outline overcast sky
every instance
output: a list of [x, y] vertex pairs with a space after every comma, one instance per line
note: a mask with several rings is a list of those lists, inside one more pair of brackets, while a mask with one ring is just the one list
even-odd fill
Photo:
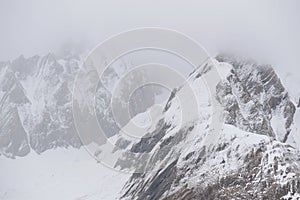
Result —
[[93, 1], [83, 0], [26, 0], [22, 1], [12, 0], [0, 0], [0, 60], [7, 60], [15, 58], [21, 54], [28, 56], [56, 51], [64, 44], [69, 42], [86, 44], [90, 48], [112, 35], [133, 28], [151, 26], [174, 29], [192, 37], [200, 43], [213, 55], [221, 51], [234, 50], [252, 55], [260, 56], [278, 66], [288, 65], [293, 70], [298, 68], [297, 63], [299, 58], [300, 34], [300, 1], [295, 0], [289, 1], [243, 1], [239, 0], [233, 1], [178, 1], [174, 0], [154, 1], [130, 1], [126, 0], [108, 1], [97, 0]]

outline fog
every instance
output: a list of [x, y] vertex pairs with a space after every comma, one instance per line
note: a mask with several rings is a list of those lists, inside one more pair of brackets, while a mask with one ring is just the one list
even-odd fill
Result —
[[274, 65], [278, 68], [298, 72], [298, 58], [300, 47], [300, 29], [299, 25], [300, 15], [299, 11], [300, 5], [298, 0], [290, 1], [212, 1], [202, 2], [192, 1], [186, 2], [174, 0], [156, 1], [120, 1], [55, 0], [50, 1], [38, 0], [17, 1], [13, 0], [0, 0], [0, 25], [1, 29], [0, 44], [0, 60], [10, 60], [22, 54], [26, 56], [51, 52], [57, 52], [63, 46], [67, 44], [77, 45], [87, 49], [91, 48], [111, 35], [127, 30], [140, 27], [159, 27], [173, 29], [189, 35], [203, 45], [212, 56], [221, 51], [231, 51], [252, 56]]

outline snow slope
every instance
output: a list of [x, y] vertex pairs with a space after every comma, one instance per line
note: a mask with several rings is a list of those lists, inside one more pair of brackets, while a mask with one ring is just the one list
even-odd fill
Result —
[[107, 200], [113, 200], [122, 188], [129, 175], [112, 170], [98, 163], [88, 154], [84, 148], [76, 149], [71, 148], [69, 149], [58, 149], [46, 152], [40, 155], [33, 152], [26, 156], [15, 159], [11, 159], [0, 156], [0, 163], [1, 168], [0, 173], [0, 200], [51, 200], [55, 199], [68, 200], [92, 200], [96, 199]]

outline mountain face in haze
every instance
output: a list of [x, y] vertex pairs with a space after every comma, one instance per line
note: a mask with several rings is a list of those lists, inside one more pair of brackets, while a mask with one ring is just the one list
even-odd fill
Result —
[[[137, 141], [131, 141], [119, 136], [120, 129], [113, 120], [112, 112], [109, 108], [113, 84], [122, 76], [121, 70], [113, 68], [106, 71], [96, 93], [96, 108], [97, 118], [117, 146], [137, 154], [133, 157], [125, 152], [118, 159], [115, 166], [123, 169], [130, 167], [143, 167], [143, 173], [137, 170], [128, 181], [121, 192], [120, 199], [274, 199], [300, 199], [300, 136], [300, 103], [293, 100], [272, 67], [259, 64], [251, 60], [240, 59], [233, 56], [219, 55], [214, 59], [210, 59], [191, 74], [187, 83], [174, 90], [162, 109], [155, 110], [155, 118], [154, 123], [145, 136]], [[22, 56], [11, 62], [0, 62], [0, 153], [7, 157], [26, 156], [31, 150], [39, 153], [59, 147], [80, 147], [82, 144], [75, 130], [72, 113], [72, 95], [74, 80], [82, 62], [81, 57], [74, 55], [67, 55], [59, 59], [52, 54], [37, 56], [26, 59]], [[134, 115], [144, 111], [155, 102], [155, 96], [161, 92], [154, 88], [137, 93], [133, 111]], [[185, 95], [189, 86], [193, 89], [197, 105], [197, 115], [187, 114], [187, 118], [181, 119], [181, 109], [176, 97], [181, 97], [180, 101], [186, 104], [186, 113], [194, 113], [195, 108], [190, 96]], [[223, 109], [222, 113], [224, 120], [221, 127], [214, 129], [213, 125], [214, 101]], [[209, 93], [205, 85], [205, 78], [209, 78], [215, 70], [222, 76], [221, 80], [215, 85], [213, 93]], [[149, 154], [142, 166], [137, 161], [145, 159], [144, 154]], [[124, 70], [129, 66], [123, 65]]]
[[[73, 54], [67, 54], [63, 57], [58, 58], [53, 54], [48, 54], [44, 56], [34, 56], [26, 59], [22, 56], [10, 62], [0, 62], [0, 111], [0, 153], [7, 157], [25, 156], [32, 150], [38, 153], [59, 147], [72, 147], [79, 148], [82, 144], [75, 128], [72, 111], [72, 95], [74, 84], [74, 80], [82, 62], [81, 57]], [[119, 129], [113, 119], [112, 112], [109, 108], [111, 93], [109, 87], [114, 77], [115, 83], [122, 74], [118, 74], [114, 68], [109, 68], [104, 72], [103, 83], [100, 82], [99, 87], [96, 93], [96, 107], [98, 120], [103, 126], [107, 128], [108, 137], [118, 133]], [[156, 89], [149, 89], [143, 100], [136, 104], [136, 107], [142, 110], [153, 104], [155, 94], [160, 92]], [[131, 111], [135, 114], [140, 111], [138, 109]], [[130, 67], [124, 64], [123, 68]], [[101, 88], [101, 84], [107, 86]]]
[[[149, 136], [131, 144], [127, 148], [139, 153], [147, 152], [151, 154], [147, 163], [147, 170], [133, 174], [124, 187], [120, 199], [252, 199], [295, 199], [300, 198], [300, 185], [299, 122], [299, 108], [291, 101], [287, 92], [276, 73], [270, 66], [260, 65], [250, 60], [239, 59], [225, 55], [218, 55], [216, 59], [206, 63], [195, 72], [190, 75], [189, 83], [195, 90], [197, 95], [200, 99], [199, 104], [199, 114], [197, 118], [192, 117], [181, 126], [176, 119], [180, 113], [175, 98], [169, 98], [166, 109], [160, 113], [159, 119]], [[223, 108], [224, 123], [221, 129], [216, 132], [210, 129], [213, 111], [211, 100], [204, 96], [208, 94], [201, 87], [201, 79], [213, 72], [214, 66], [218, 68], [223, 78], [216, 86], [215, 98]], [[184, 85], [176, 91], [179, 96], [186, 86]], [[127, 156], [121, 156], [120, 159], [124, 162]], [[143, 158], [136, 156], [137, 161]], [[201, 70], [205, 68], [210, 70]]]
[[8, 67], [8, 63], [0, 63], [1, 75], [0, 83], [1, 91], [0, 95], [1, 97], [1, 116], [0, 127], [1, 125], [0, 134], [1, 138], [0, 143], [2, 153], [8, 156], [11, 152], [15, 152], [15, 155], [19, 156], [23, 156], [29, 153], [30, 149], [28, 139], [26, 132], [23, 127], [19, 114], [18, 107], [22, 106], [29, 102], [24, 93], [22, 85], [18, 82], [15, 76], [13, 71]]
[[[4, 135], [8, 134], [12, 136], [18, 134], [13, 138], [8, 138], [7, 143], [0, 145], [1, 153], [9, 157], [20, 156], [24, 156], [33, 150], [39, 153], [51, 148], [72, 146], [75, 147], [80, 147], [80, 141], [75, 131], [71, 113], [71, 99], [72, 83], [74, 79], [76, 71], [79, 67], [79, 58], [74, 56], [61, 60], [57, 60], [53, 54], [49, 54], [44, 56], [36, 56], [26, 59], [22, 56], [11, 62], [3, 63], [1, 67], [1, 76], [6, 78], [0, 80], [12, 84], [8, 86], [1, 84], [1, 100], [8, 99], [2, 102], [1, 118], [4, 125], [1, 129], [2, 133], [0, 135], [2, 141]], [[9, 110], [9, 115], [3, 112], [4, 109]], [[12, 130], [17, 124], [18, 130]]]

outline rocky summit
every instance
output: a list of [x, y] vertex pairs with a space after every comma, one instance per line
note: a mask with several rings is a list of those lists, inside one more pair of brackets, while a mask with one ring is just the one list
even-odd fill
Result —
[[[175, 98], [169, 100], [167, 109], [161, 113], [160, 120], [153, 132], [156, 136], [144, 138], [139, 142], [130, 145], [133, 151], [143, 152], [147, 151], [151, 153], [147, 166], [151, 168], [144, 172], [138, 172], [131, 176], [123, 189], [120, 199], [167, 199], [171, 200], [184, 199], [294, 199], [300, 198], [299, 136], [299, 111], [287, 92], [273, 68], [267, 65], [261, 65], [252, 60], [241, 59], [226, 55], [219, 55], [214, 59], [206, 63], [190, 75], [189, 83], [194, 89], [199, 99], [199, 114], [197, 118], [192, 118], [180, 126], [176, 119], [180, 113]], [[214, 96], [223, 108], [224, 123], [221, 129], [216, 133], [212, 132], [210, 128], [212, 117], [211, 99], [204, 97], [208, 93], [201, 89], [201, 77], [209, 76], [213, 68], [217, 68], [223, 78], [216, 86], [216, 96]], [[184, 86], [176, 91], [180, 93]], [[202, 73], [204, 68], [209, 69]]]

